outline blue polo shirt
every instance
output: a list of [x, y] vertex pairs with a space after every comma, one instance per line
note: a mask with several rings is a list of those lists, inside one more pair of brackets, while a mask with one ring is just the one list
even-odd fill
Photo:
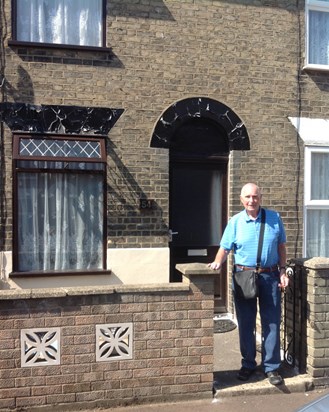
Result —
[[[258, 242], [261, 223], [261, 213], [259, 212], [256, 220], [251, 219], [245, 210], [233, 216], [229, 221], [224, 231], [220, 244], [221, 247], [229, 251], [233, 250], [234, 254], [235, 264], [246, 266], [255, 267], [257, 258]], [[269, 267], [279, 264], [278, 245], [286, 242], [286, 235], [282, 220], [278, 212], [266, 209], [266, 216], [264, 238], [261, 259], [261, 267]]]

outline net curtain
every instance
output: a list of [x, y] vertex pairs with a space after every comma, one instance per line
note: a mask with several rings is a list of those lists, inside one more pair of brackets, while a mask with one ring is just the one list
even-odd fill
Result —
[[329, 12], [311, 11], [309, 13], [309, 64], [316, 64], [329, 65]]
[[102, 0], [17, 0], [17, 40], [31, 42], [54, 43], [102, 47]]
[[103, 234], [103, 183], [102, 176], [98, 175], [51, 173], [25, 173], [19, 173], [18, 184], [18, 253], [19, 271], [77, 270], [102, 268]]
[[[325, 257], [329, 257], [329, 207], [320, 204], [316, 207], [310, 208], [307, 212], [307, 236], [306, 243], [307, 249], [306, 253], [307, 257], [312, 257], [316, 256]], [[329, 153], [312, 153], [311, 180], [311, 201], [323, 202], [328, 203], [329, 197], [329, 188], [328, 184], [329, 168]]]

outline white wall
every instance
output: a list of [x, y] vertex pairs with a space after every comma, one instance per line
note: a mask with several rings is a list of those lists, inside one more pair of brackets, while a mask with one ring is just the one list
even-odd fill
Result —
[[137, 284], [160, 283], [169, 283], [169, 248], [136, 248], [134, 249], [108, 249], [107, 254], [107, 263], [108, 267], [117, 278], [124, 284]]

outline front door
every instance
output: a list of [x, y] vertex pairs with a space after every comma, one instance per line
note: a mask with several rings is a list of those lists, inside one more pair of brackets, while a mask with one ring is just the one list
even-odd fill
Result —
[[[207, 264], [213, 261], [217, 252], [226, 219], [227, 181], [227, 160], [223, 161], [218, 160], [210, 162], [205, 160], [193, 160], [184, 159], [171, 161], [170, 166], [170, 232], [171, 236], [170, 247], [171, 281], [181, 281], [181, 276], [175, 268], [176, 263], [202, 262]], [[225, 268], [220, 276], [216, 276], [215, 285], [215, 312], [226, 312], [226, 288], [227, 284]]]
[[[176, 263], [186, 263], [193, 262], [210, 263], [216, 255], [227, 216], [226, 210], [227, 198], [227, 168], [229, 152], [227, 134], [219, 124], [210, 119], [201, 116], [188, 119], [180, 123], [171, 139], [170, 154], [170, 214], [169, 221], [171, 233], [170, 251], [171, 281], [180, 281], [181, 277], [175, 267]], [[226, 291], [227, 280], [225, 270], [223, 270], [220, 276], [216, 276], [215, 287], [215, 312], [226, 311], [227, 302]]]
[[[179, 281], [180, 277], [175, 268], [176, 263], [193, 262], [211, 262], [214, 258], [218, 248], [221, 235], [227, 220], [227, 168], [229, 156], [232, 150], [250, 150], [250, 143], [247, 131], [242, 119], [226, 105], [209, 97], [199, 96], [180, 100], [174, 103], [163, 112], [155, 126], [151, 141], [151, 147], [169, 149], [170, 170], [169, 207], [170, 214], [169, 219], [172, 240], [169, 244], [171, 256], [171, 281]], [[227, 304], [226, 289], [227, 281], [224, 267], [221, 275], [216, 277], [215, 294], [215, 311], [225, 311]]]

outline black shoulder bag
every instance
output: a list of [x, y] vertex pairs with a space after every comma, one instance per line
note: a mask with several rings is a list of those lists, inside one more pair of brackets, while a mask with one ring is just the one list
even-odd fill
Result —
[[251, 270], [235, 271], [233, 274], [234, 292], [237, 297], [247, 299], [252, 299], [258, 296], [258, 272], [261, 265], [261, 256], [263, 244], [265, 224], [265, 211], [262, 207], [261, 212], [261, 225], [259, 239], [257, 257], [256, 269]]

